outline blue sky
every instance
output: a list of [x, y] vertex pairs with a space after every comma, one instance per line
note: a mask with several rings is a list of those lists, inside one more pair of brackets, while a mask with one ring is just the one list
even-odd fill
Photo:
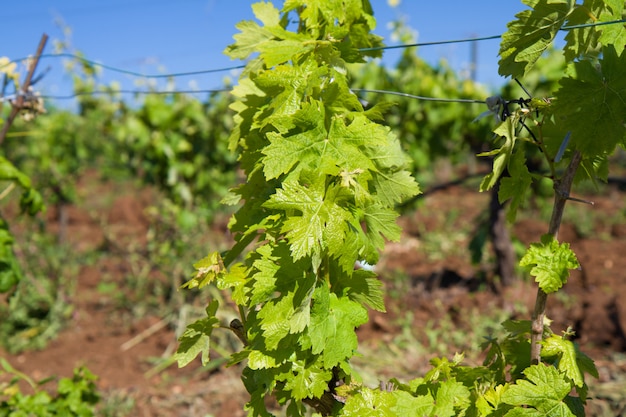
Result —
[[[34, 53], [42, 33], [47, 33], [50, 37], [45, 53], [54, 53], [53, 39], [64, 39], [63, 29], [55, 22], [61, 21], [72, 30], [70, 38], [72, 47], [84, 53], [85, 57], [113, 66], [148, 74], [182, 72], [228, 67], [240, 64], [221, 54], [223, 49], [232, 42], [232, 36], [236, 31], [234, 25], [242, 19], [254, 19], [250, 7], [254, 0], [111, 0], [107, 1], [63, 0], [23, 0], [5, 2], [0, 13], [2, 23], [0, 27], [0, 55], [13, 59], [27, 56]], [[396, 8], [390, 7], [387, 0], [371, 0], [379, 26], [375, 32], [384, 37], [387, 44], [393, 44], [387, 24], [392, 20], [404, 17], [408, 25], [418, 32], [418, 42], [426, 42], [503, 34], [515, 14], [525, 8], [520, 2], [491, 0], [480, 1], [456, 0], [438, 1], [428, 0], [402, 0]], [[421, 47], [418, 54], [433, 64], [445, 58], [456, 71], [468, 70], [470, 59], [469, 43]], [[501, 85], [504, 81], [497, 73], [499, 40], [491, 40], [478, 43], [477, 77], [479, 81], [493, 87]], [[63, 69], [63, 60], [49, 57], [40, 63], [40, 69], [51, 68], [49, 73], [37, 85], [38, 90], [51, 95], [66, 95], [72, 92], [68, 74]], [[202, 89], [219, 88], [226, 73], [177, 78], [175, 86], [179, 89], [195, 88]], [[125, 88], [133, 88], [136, 81], [132, 77], [105, 71], [101, 74], [105, 83], [116, 79]], [[392, 66], [399, 52], [386, 52], [384, 61]], [[68, 103], [56, 102], [62, 107]]]

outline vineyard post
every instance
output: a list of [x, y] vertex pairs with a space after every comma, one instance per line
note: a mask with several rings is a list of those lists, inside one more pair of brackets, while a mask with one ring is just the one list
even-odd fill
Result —
[[[24, 100], [29, 88], [35, 71], [48, 39], [48, 35], [44, 33], [42, 36], [37, 49], [36, 54], [31, 63], [27, 74], [21, 88], [22, 92], [18, 95], [9, 115], [0, 133], [0, 145], [3, 142], [15, 118], [24, 105]], [[0, 106], [3, 104], [0, 101]]]

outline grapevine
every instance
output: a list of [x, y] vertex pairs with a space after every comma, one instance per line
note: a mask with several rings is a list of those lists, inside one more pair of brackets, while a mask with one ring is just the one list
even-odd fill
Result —
[[[499, 105], [494, 107], [503, 120], [494, 130], [494, 148], [480, 155], [493, 158], [493, 171], [484, 178], [479, 189], [486, 192], [500, 182], [498, 194], [501, 201], [511, 200], [509, 220], [530, 192], [532, 184], [545, 176], [529, 171], [526, 151], [536, 147], [543, 155], [549, 168], [548, 178], [554, 182], [555, 200], [549, 231], [536, 243], [531, 244], [521, 261], [538, 283], [537, 303], [531, 319], [503, 322], [507, 337], [485, 342], [487, 357], [482, 367], [464, 366], [462, 354], [432, 360], [431, 371], [406, 383], [393, 379], [379, 388], [365, 387], [349, 362], [357, 348], [356, 328], [368, 320], [367, 308], [384, 311], [382, 287], [374, 272], [353, 267], [359, 261], [375, 264], [385, 241], [400, 238], [394, 206], [420, 193], [397, 137], [380, 123], [388, 106], [381, 105], [366, 109], [348, 87], [346, 66], [376, 55], [382, 40], [370, 33], [376, 24], [368, 0], [326, 1], [288, 0], [280, 11], [265, 1], [252, 6], [258, 22], [244, 21], [236, 26], [240, 31], [226, 53], [233, 58], [250, 60], [233, 93], [234, 128], [229, 140], [230, 150], [237, 151], [247, 182], [233, 189], [224, 202], [240, 205], [229, 224], [236, 243], [225, 253], [214, 252], [195, 264], [196, 272], [184, 286], [192, 288], [214, 284], [230, 293], [240, 315], [227, 324], [218, 319], [218, 301], [208, 303], [207, 316], [188, 326], [175, 357], [182, 367], [199, 355], [208, 362], [211, 332], [229, 328], [242, 341], [242, 349], [231, 356], [230, 365], [243, 363], [242, 380], [251, 397], [246, 407], [250, 415], [270, 416], [265, 399], [271, 396], [291, 415], [306, 415], [306, 404], [322, 415], [363, 416], [478, 416], [583, 415], [588, 389], [584, 374], [598, 375], [593, 362], [570, 339], [571, 333], [553, 334], [545, 317], [548, 294], [556, 292], [567, 282], [570, 270], [581, 266], [567, 243], [558, 242], [558, 229], [573, 184], [583, 179], [606, 179], [606, 161], [618, 146], [625, 146], [626, 82], [618, 73], [625, 65], [626, 31], [624, 25], [583, 26], [567, 34], [564, 55], [568, 68], [553, 96], [516, 101], [524, 105], [502, 113]], [[625, 6], [614, 1], [592, 1], [579, 5], [570, 0], [525, 0], [530, 9], [517, 14], [502, 37], [500, 74], [522, 80], [565, 26], [620, 20]]]

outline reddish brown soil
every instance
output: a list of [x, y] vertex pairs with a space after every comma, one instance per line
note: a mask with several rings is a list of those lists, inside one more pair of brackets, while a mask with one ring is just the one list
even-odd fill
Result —
[[[240, 416], [247, 396], [238, 377], [240, 369], [222, 367], [209, 372], [200, 370], [197, 364], [178, 371], [175, 365], [148, 378], [144, 375], [154, 366], [150, 361], [173, 349], [176, 337], [172, 325], [159, 326], [163, 317], [153, 313], [140, 317], [118, 311], [112, 295], [97, 290], [105, 275], [108, 280], [124, 280], [130, 266], [124, 257], [124, 245], [145, 246], [149, 222], [144, 210], [156, 197], [157, 193], [102, 184], [90, 178], [81, 186], [83, 205], [69, 207], [67, 238], [74, 251], [85, 254], [98, 248], [110, 248], [110, 254], [83, 268], [78, 275], [77, 289], [71, 301], [75, 306], [74, 315], [64, 331], [45, 350], [11, 355], [1, 352], [14, 366], [37, 379], [52, 375], [69, 376], [75, 366], [85, 365], [99, 377], [98, 386], [110, 403], [132, 397], [136, 405], [130, 416]], [[485, 311], [495, 308], [510, 308], [519, 302], [531, 309], [534, 301], [534, 287], [523, 280], [497, 294], [476, 283], [478, 267], [470, 265], [465, 242], [454, 237], [458, 230], [471, 230], [487, 203], [487, 196], [466, 188], [455, 187], [428, 196], [414, 214], [405, 215], [400, 221], [405, 230], [402, 242], [389, 244], [379, 267], [384, 279], [391, 279], [392, 271], [400, 271], [409, 281], [402, 296], [389, 299], [389, 314], [372, 314], [372, 320], [358, 332], [362, 340], [390, 340], [390, 335], [400, 330], [394, 319], [397, 312], [412, 312], [414, 323], [424, 323], [445, 315], [459, 317], [468, 312]], [[623, 384], [626, 364], [615, 360], [615, 354], [626, 352], [626, 224], [608, 221], [614, 216], [622, 218], [626, 204], [623, 193], [614, 190], [593, 198], [597, 204], [589, 210], [601, 212], [590, 237], [579, 237], [572, 224], [565, 224], [561, 232], [561, 240], [570, 242], [582, 265], [582, 271], [574, 271], [565, 289], [566, 297], [552, 297], [549, 302], [549, 314], [557, 331], [573, 326], [582, 349], [596, 359], [601, 371], [601, 381]], [[547, 222], [533, 217], [519, 219], [512, 233], [524, 243], [538, 240], [547, 230]], [[425, 244], [427, 234], [443, 227], [451, 233], [453, 244], [446, 259], [437, 259], [434, 247]], [[130, 348], [124, 349], [125, 344], [152, 326], [158, 330]], [[48, 212], [49, 230], [54, 231], [56, 214], [52, 211]], [[109, 195], [110, 203], [92, 203], [101, 200], [103, 195]], [[116, 247], [111, 247], [110, 236], [115, 235]], [[449, 220], [450, 210], [456, 210], [454, 220]]]

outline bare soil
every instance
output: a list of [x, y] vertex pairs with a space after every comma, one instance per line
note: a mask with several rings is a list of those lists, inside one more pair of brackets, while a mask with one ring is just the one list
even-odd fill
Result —
[[[121, 313], [114, 294], [103, 293], [98, 287], [103, 280], [125, 282], [130, 266], [120, 247], [146, 245], [150, 221], [145, 210], [159, 197], [156, 192], [102, 183], [90, 176], [81, 185], [82, 204], [68, 207], [67, 239], [73, 251], [86, 254], [97, 249], [104, 254], [79, 271], [73, 299], [74, 313], [66, 328], [44, 350], [26, 352], [13, 356], [0, 351], [15, 367], [36, 379], [52, 376], [70, 376], [74, 367], [84, 364], [99, 377], [98, 386], [110, 406], [132, 397], [135, 405], [129, 416], [242, 416], [247, 396], [239, 378], [240, 369], [221, 366], [209, 371], [201, 369], [199, 362], [180, 370], [174, 365], [163, 371], [146, 375], [154, 366], [153, 359], [161, 357], [175, 346], [175, 328], [162, 324], [163, 317], [153, 312], [140, 317]], [[487, 196], [460, 185], [432, 194], [415, 211], [400, 218], [405, 234], [400, 242], [389, 244], [378, 267], [383, 280], [396, 286], [399, 273], [405, 282], [403, 294], [388, 298], [388, 314], [372, 313], [370, 322], [358, 331], [362, 341], [389, 340], [402, 329], [395, 318], [409, 312], [417, 325], [439, 320], [444, 316], [461, 319], [464, 314], [477, 314], [495, 309], [510, 309], [511, 316], [519, 315], [519, 304], [531, 310], [536, 289], [525, 279], [496, 293], [484, 281], [486, 265], [472, 266], [467, 248], [467, 235], [459, 232], [473, 229], [487, 206]], [[588, 209], [596, 212], [590, 234], [582, 236], [575, 219], [564, 224], [559, 239], [570, 242], [582, 266], [582, 270], [573, 272], [563, 295], [549, 299], [549, 315], [557, 332], [571, 326], [582, 349], [595, 360], [600, 369], [600, 382], [609, 389], [596, 391], [598, 401], [626, 402], [626, 271], [626, 226], [623, 222], [626, 204], [623, 193], [616, 189], [609, 189], [602, 195], [589, 196], [596, 204]], [[524, 244], [536, 241], [547, 231], [547, 221], [534, 214], [519, 218], [511, 233]], [[48, 231], [55, 232], [57, 213], [52, 210], [47, 213]], [[116, 237], [117, 247], [107, 251], [111, 234]], [[138, 335], [146, 336], [130, 347], [129, 342]], [[593, 410], [598, 416], [607, 406], [602, 405]], [[431, 233], [438, 233], [439, 241], [428, 240]], [[224, 234], [223, 224], [216, 227], [215, 233]], [[415, 367], [424, 367], [427, 358]]]

